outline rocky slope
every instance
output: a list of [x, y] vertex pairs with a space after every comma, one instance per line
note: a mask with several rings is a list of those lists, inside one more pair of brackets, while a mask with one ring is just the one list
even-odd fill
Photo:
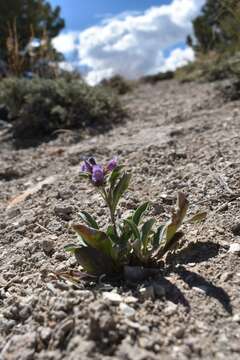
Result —
[[[105, 134], [89, 136], [80, 142], [76, 141], [78, 134], [65, 133], [56, 140], [33, 148], [14, 150], [9, 143], [1, 143], [0, 148], [0, 354], [0, 360], [117, 359], [139, 360], [160, 359], [240, 359], [240, 257], [235, 244], [240, 244], [240, 182], [239, 178], [240, 124], [240, 102], [224, 102], [212, 84], [179, 84], [173, 81], [159, 83], [155, 86], [141, 86], [122, 99], [131, 116], [125, 124]], [[82, 209], [97, 213], [103, 226], [106, 222], [107, 212], [100, 200], [78, 177], [80, 159], [93, 154], [101, 161], [105, 161], [115, 155], [134, 173], [131, 189], [122, 204], [123, 212], [128, 212], [144, 199], [150, 199], [153, 204], [153, 213], [159, 219], [166, 218], [175, 202], [176, 191], [180, 190], [188, 194], [192, 212], [200, 208], [208, 211], [207, 221], [199, 226], [186, 229], [185, 244], [175, 259], [171, 259], [164, 278], [159, 276], [131, 287], [124, 283], [112, 286], [101, 281], [97, 284], [80, 282], [78, 286], [74, 286], [55, 277], [54, 272], [78, 268], [73, 257], [64, 253], [63, 248], [66, 243], [74, 241], [74, 236], [69, 229], [69, 222], [78, 220], [78, 211]]]

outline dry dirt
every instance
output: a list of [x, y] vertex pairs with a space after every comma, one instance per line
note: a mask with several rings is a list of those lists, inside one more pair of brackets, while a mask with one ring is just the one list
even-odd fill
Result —
[[[144, 85], [122, 99], [131, 114], [127, 123], [107, 133], [86, 138], [80, 142], [76, 141], [77, 134], [63, 134], [58, 139], [34, 148], [14, 150], [9, 142], [2, 142], [0, 151], [0, 360], [112, 359], [140, 360], [163, 359], [240, 359], [240, 253], [229, 251], [231, 243], [240, 243], [240, 179], [239, 175], [240, 131], [240, 102], [224, 102], [212, 84], [181, 84], [171, 81], [160, 83], [153, 87]], [[97, 284], [81, 281], [78, 287], [55, 278], [52, 273], [77, 268], [74, 258], [64, 252], [63, 247], [69, 242], [76, 241], [68, 226], [71, 221], [77, 221], [79, 209], [84, 209], [97, 214], [103, 227], [107, 218], [107, 211], [97, 196], [78, 178], [79, 166], [82, 157], [93, 155], [103, 162], [115, 155], [133, 172], [132, 186], [122, 203], [123, 212], [128, 212], [146, 198], [153, 202], [153, 212], [158, 219], [165, 218], [174, 204], [177, 191], [180, 190], [189, 195], [190, 211], [203, 208], [209, 212], [205, 224], [187, 228], [183, 247], [174, 258], [170, 259], [163, 276], [159, 275], [144, 282], [130, 286], [124, 282], [113, 285], [104, 283], [104, 279]], [[120, 296], [114, 300], [112, 292], [117, 292]]]

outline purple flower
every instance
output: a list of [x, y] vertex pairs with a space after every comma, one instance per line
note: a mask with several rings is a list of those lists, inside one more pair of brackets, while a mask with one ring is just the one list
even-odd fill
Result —
[[115, 157], [109, 161], [107, 166], [107, 170], [110, 171], [112, 171], [116, 168], [117, 164], [117, 157]]
[[87, 172], [87, 168], [85, 162], [81, 165], [80, 170], [82, 172]]
[[85, 160], [81, 167], [81, 171], [84, 172], [90, 173], [90, 174], [92, 173], [92, 169], [93, 165], [92, 166], [89, 160], [91, 159], [87, 160]]
[[116, 168], [117, 164], [117, 157], [115, 157], [109, 161], [107, 165], [106, 166], [102, 166], [96, 163], [96, 160], [92, 157], [91, 156], [88, 160], [84, 160], [83, 164], [81, 166], [81, 172], [83, 172], [89, 175], [89, 179], [91, 179], [93, 184], [97, 186], [99, 186], [103, 185], [105, 180], [105, 176]]
[[92, 170], [92, 180], [95, 185], [102, 185], [104, 181], [104, 172], [102, 166], [98, 165], [93, 165]]

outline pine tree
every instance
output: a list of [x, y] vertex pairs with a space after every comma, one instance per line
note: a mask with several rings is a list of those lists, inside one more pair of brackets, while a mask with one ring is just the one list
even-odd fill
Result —
[[49, 44], [51, 43], [51, 39], [58, 35], [65, 25], [64, 21], [60, 16], [60, 7], [53, 8], [47, 1], [43, 0], [0, 0], [0, 59], [7, 62], [8, 54], [8, 41], [11, 36], [17, 38], [17, 43], [18, 51], [21, 52], [25, 50], [30, 40], [34, 38], [35, 42], [41, 39], [43, 36], [49, 40]]

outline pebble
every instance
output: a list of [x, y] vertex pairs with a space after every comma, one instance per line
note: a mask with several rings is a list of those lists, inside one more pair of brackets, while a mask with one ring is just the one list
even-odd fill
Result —
[[240, 254], [240, 243], [233, 243], [230, 245], [229, 252], [231, 253]]
[[226, 282], [232, 278], [233, 277], [233, 273], [231, 272], [227, 272], [222, 274], [220, 279], [222, 280], [220, 281]]
[[118, 304], [122, 302], [123, 300], [122, 296], [116, 293], [112, 292], [103, 292], [103, 298], [110, 301], [111, 302], [115, 304]]
[[239, 236], [240, 234], [240, 223], [237, 223], [233, 225], [231, 229], [232, 232], [235, 236]]
[[129, 318], [134, 316], [136, 312], [135, 309], [134, 309], [128, 305], [124, 303], [120, 303], [120, 306], [119, 307], [122, 313], [127, 317], [129, 317]]
[[192, 289], [201, 294], [206, 295], [207, 291], [208, 291], [208, 287], [203, 285], [202, 286], [198, 285], [200, 286], [196, 286], [192, 287]]
[[167, 304], [167, 305], [164, 309], [163, 311], [166, 316], [170, 316], [176, 313], [177, 309], [177, 305], [173, 303], [168, 301]]
[[49, 239], [44, 239], [42, 242], [42, 248], [44, 252], [46, 255], [50, 255], [54, 252], [54, 248], [53, 241]]
[[137, 303], [138, 301], [138, 299], [136, 297], [132, 296], [128, 296], [124, 298], [124, 300], [126, 304]]
[[232, 321], [235, 322], [240, 323], [240, 313], [239, 314], [235, 314], [232, 318]]
[[55, 214], [62, 218], [64, 220], [68, 220], [70, 219], [70, 215], [73, 211], [73, 210], [72, 206], [65, 206], [67, 207], [60, 206], [56, 206], [54, 209]]

